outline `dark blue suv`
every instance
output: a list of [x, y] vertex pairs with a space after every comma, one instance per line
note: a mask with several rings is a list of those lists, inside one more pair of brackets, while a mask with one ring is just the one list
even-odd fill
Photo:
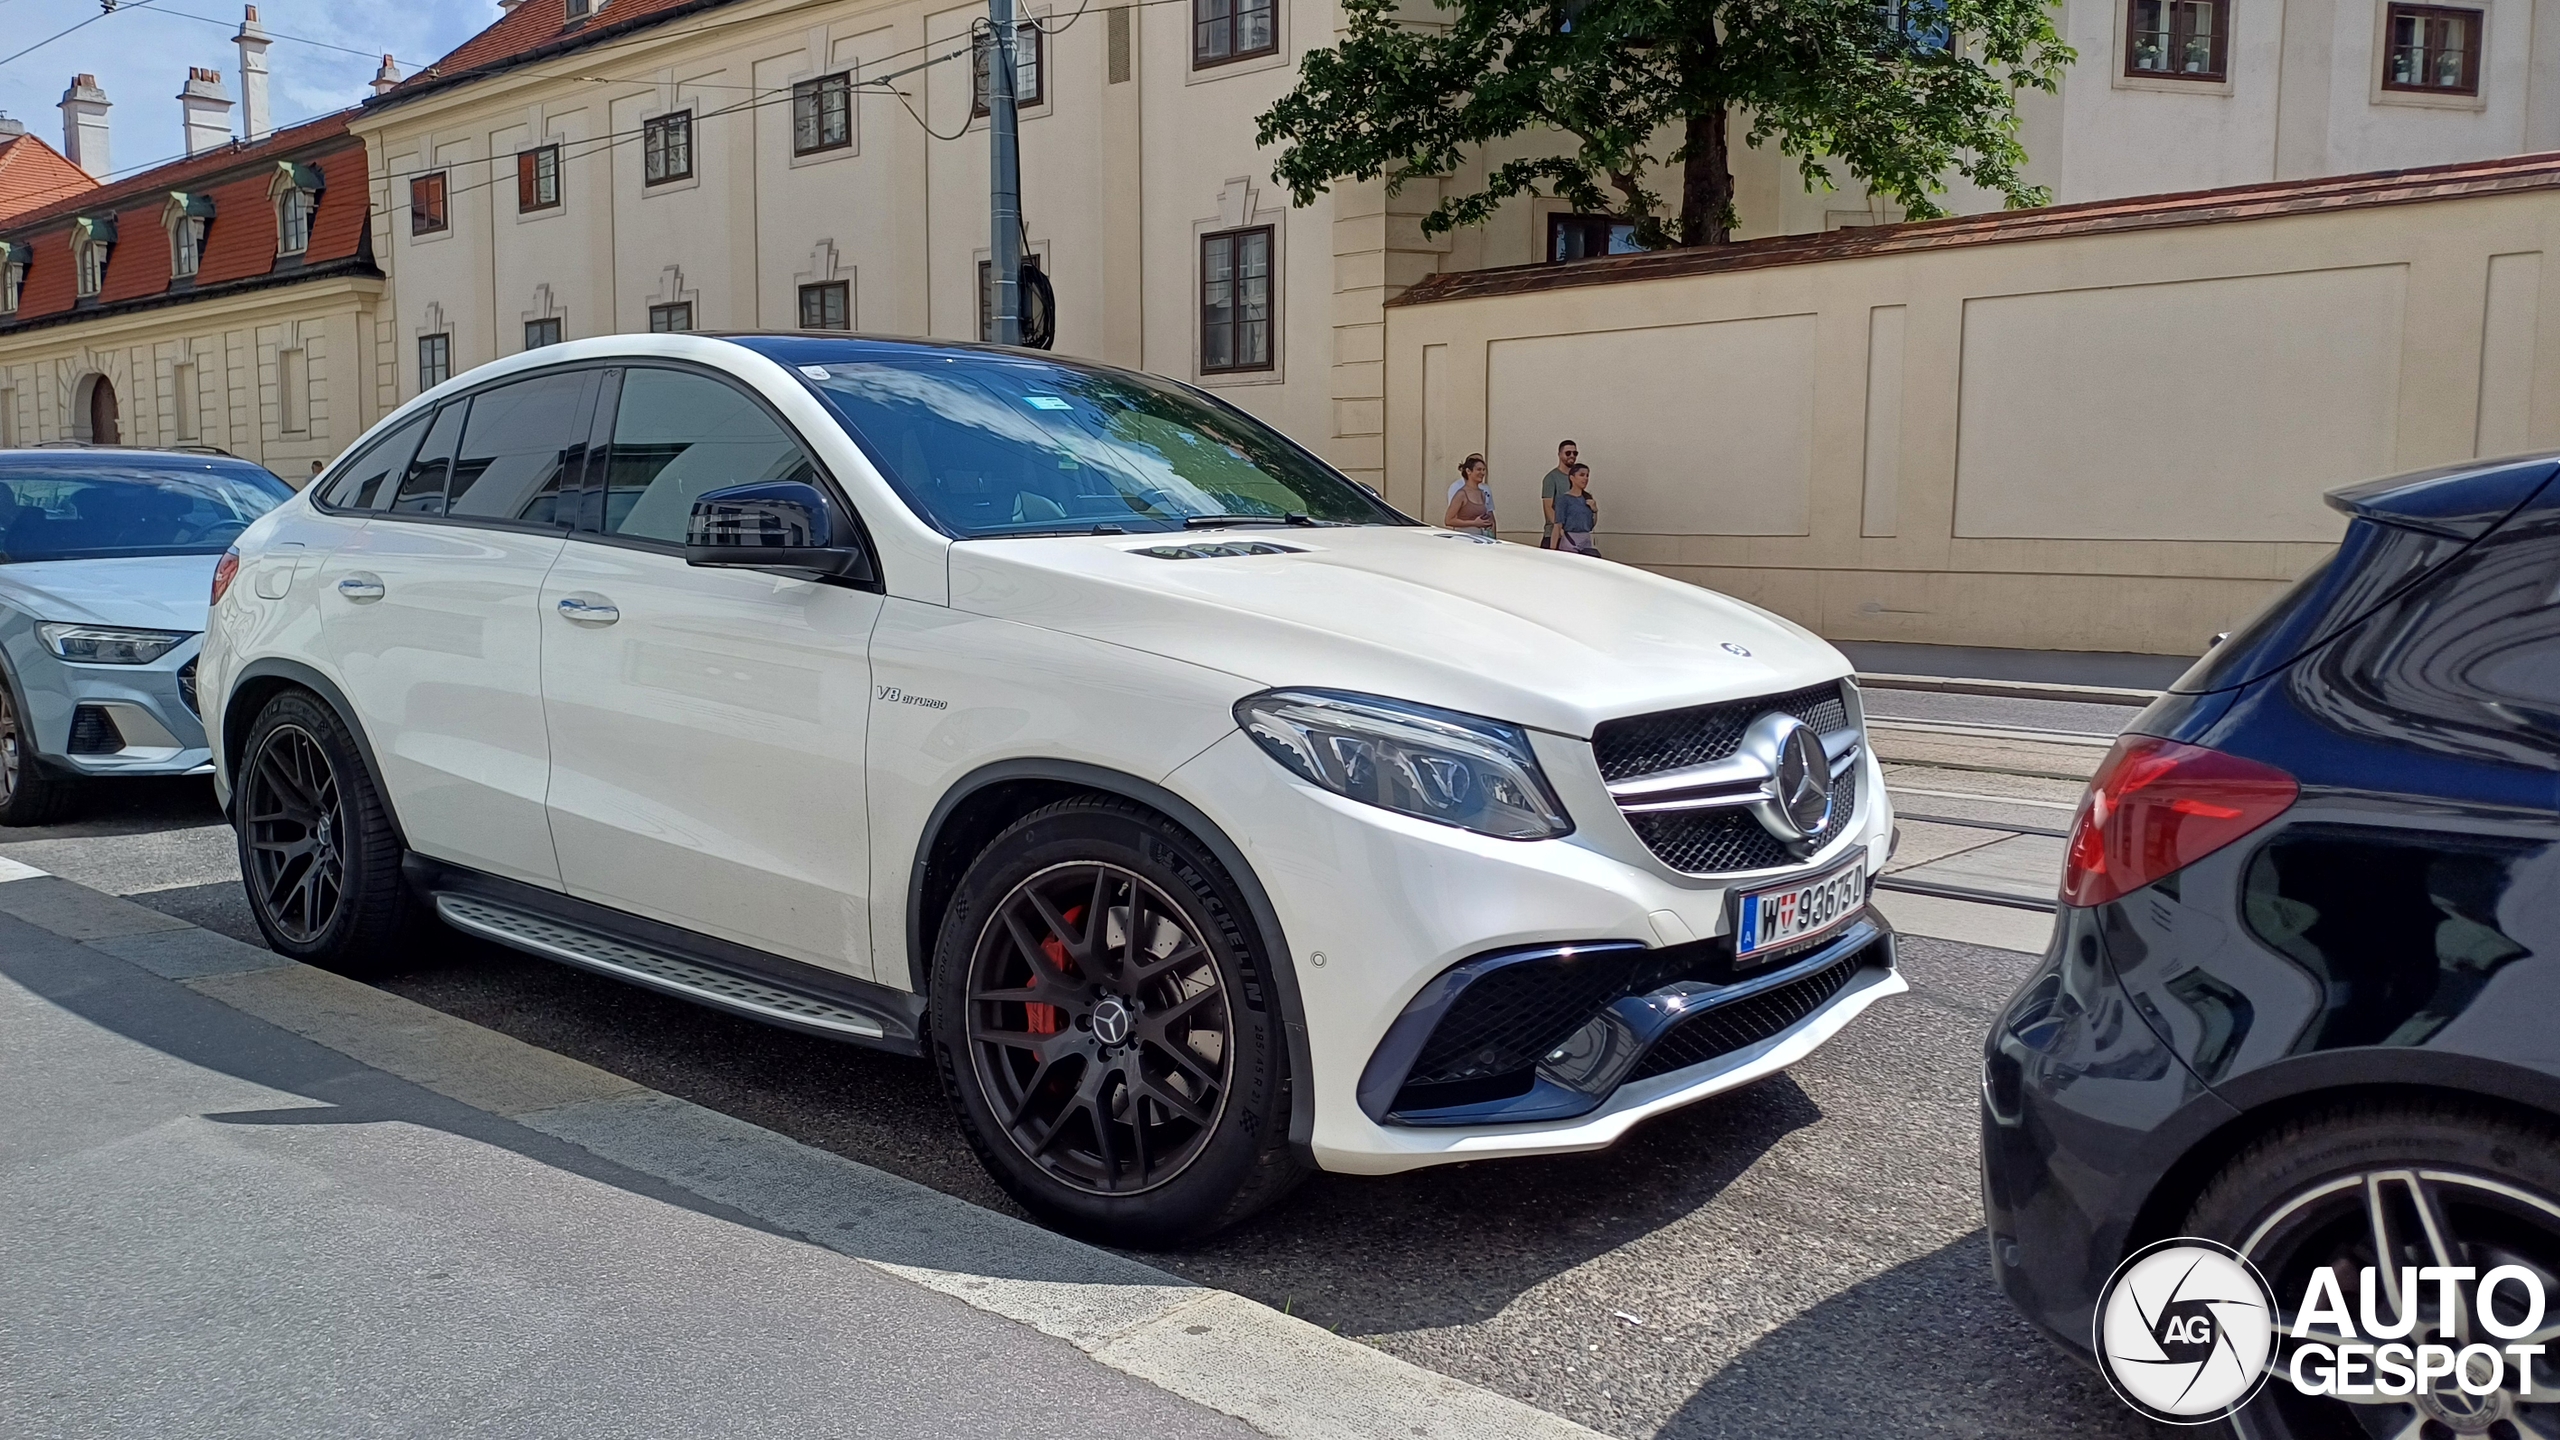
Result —
[[[2231, 1421], [2244, 1436], [2560, 1437], [2560, 1328], [2522, 1281], [2529, 1276], [2560, 1313], [2560, 479], [2560, 456], [2475, 463], [2351, 488], [2329, 497], [2352, 521], [2336, 555], [2210, 653], [2135, 722], [2106, 758], [2074, 822], [2053, 946], [1989, 1035], [1983, 1098], [1984, 1203], [1996, 1277], [2030, 1319], [2083, 1357], [2093, 1352], [2093, 1306], [2119, 1261], [2156, 1239], [2199, 1235], [2238, 1248], [2265, 1276], [2280, 1314], [2272, 1381]], [[2553, 1350], [2483, 1395], [2452, 1376], [2346, 1398], [2304, 1393], [2287, 1375], [2296, 1351], [2323, 1338], [2324, 1318], [2293, 1334], [2302, 1300], [2325, 1268], [2353, 1307], [2367, 1271], [2383, 1276], [2376, 1310], [2474, 1341], [2519, 1330]], [[2523, 1266], [2483, 1299], [2476, 1277]], [[2402, 1271], [2448, 1269], [2441, 1285]]]

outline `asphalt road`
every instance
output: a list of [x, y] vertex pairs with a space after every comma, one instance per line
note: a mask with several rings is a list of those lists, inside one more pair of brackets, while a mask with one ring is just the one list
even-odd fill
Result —
[[[1974, 1139], [1980, 1035], [2030, 963], [2017, 951], [1910, 935], [1903, 954], [1912, 994], [1876, 1007], [1791, 1073], [1657, 1120], [1608, 1153], [1543, 1160], [1483, 1162], [1382, 1179], [1318, 1176], [1267, 1214], [1189, 1253], [1149, 1256], [1156, 1264], [1290, 1311], [1414, 1361], [1621, 1436], [2128, 1436], [2152, 1434], [2101, 1383], [2028, 1329], [1990, 1282], [1980, 1226]], [[457, 936], [386, 987], [418, 1001], [992, 1208], [1011, 1210], [960, 1142], [924, 1064], [776, 1031]], [[0, 834], [0, 852], [242, 939], [256, 940], [207, 788], [200, 783], [139, 786], [72, 825]], [[1869, 705], [1879, 715], [2105, 734], [2131, 710], [1904, 694]]]

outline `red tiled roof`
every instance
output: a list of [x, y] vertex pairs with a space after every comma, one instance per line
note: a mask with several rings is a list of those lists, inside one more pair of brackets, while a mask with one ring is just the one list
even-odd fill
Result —
[[44, 141], [30, 134], [0, 138], [0, 222], [77, 192], [94, 189], [97, 182]]
[[2264, 183], [1834, 231], [1555, 264], [1533, 264], [1430, 275], [1386, 303], [1397, 306], [1596, 284], [1606, 284], [2076, 235], [2092, 235], [2560, 188], [2560, 151], [2390, 171]]
[[[98, 307], [153, 299], [170, 292], [172, 255], [162, 223], [171, 192], [201, 194], [212, 200], [215, 212], [189, 293], [353, 259], [363, 254], [370, 196], [365, 146], [347, 132], [344, 112], [280, 131], [255, 145], [229, 146], [151, 170], [0, 223], [0, 238], [28, 246], [29, 259], [18, 310], [0, 329], [75, 312], [75, 272], [70, 241], [75, 219], [113, 215], [117, 232]], [[312, 166], [321, 172], [323, 183], [307, 249], [300, 257], [278, 257], [278, 219], [270, 187], [280, 161]]]
[[393, 103], [540, 55], [563, 53], [684, 14], [728, 4], [736, 0], [610, 0], [573, 24], [567, 17], [565, 0], [525, 0], [506, 15], [369, 105]]

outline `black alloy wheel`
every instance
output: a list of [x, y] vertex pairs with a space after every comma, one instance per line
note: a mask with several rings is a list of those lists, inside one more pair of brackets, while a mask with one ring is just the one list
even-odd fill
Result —
[[272, 727], [241, 774], [240, 842], [247, 855], [246, 879], [264, 917], [286, 941], [307, 946], [324, 936], [337, 915], [345, 890], [345, 865], [338, 838], [346, 828], [340, 782], [317, 738], [296, 724]]
[[1088, 862], [1057, 865], [1025, 879], [998, 903], [982, 932], [971, 968], [966, 1029], [977, 1076], [1009, 1139], [1026, 1159], [1063, 1185], [1100, 1195], [1136, 1193], [1167, 1183], [1192, 1164], [1213, 1134], [1231, 1087], [1228, 997], [1217, 968], [1170, 898], [1128, 869]]
[[50, 770], [36, 756], [32, 736], [28, 733], [9, 681], [0, 675], [0, 826], [18, 827], [39, 825], [64, 817], [78, 797], [77, 782]]
[[[2451, 1109], [2367, 1107], [2292, 1125], [2235, 1160], [2197, 1204], [2191, 1231], [2230, 1242], [2253, 1263], [2274, 1291], [2278, 1322], [2269, 1383], [2231, 1424], [2244, 1440], [2560, 1440], [2560, 1325], [2550, 1313], [2522, 1338], [2502, 1338], [2483, 1322], [2511, 1331], [2528, 1320], [2524, 1287], [2502, 1282], [2484, 1314], [2477, 1279], [2453, 1286], [2454, 1314], [2445, 1314], [2442, 1286], [2430, 1280], [2402, 1296], [2398, 1277], [2416, 1266], [2468, 1267], [2475, 1278], [2502, 1266], [2522, 1266], [2557, 1310], [2560, 1305], [2560, 1136], [2508, 1120]], [[2475, 1354], [2466, 1366], [2474, 1373], [2435, 1379], [2427, 1390], [2401, 1395], [2307, 1396], [2287, 1379], [2299, 1348], [2348, 1339], [2335, 1324], [2316, 1320], [2300, 1341], [2291, 1335], [2316, 1271], [2329, 1269], [2360, 1329], [2362, 1276], [2375, 1270], [2377, 1319], [2415, 1311], [2415, 1326], [2401, 1343], [2542, 1345], [2555, 1352], [2530, 1361], [2530, 1394], [2512, 1357], [2491, 1390], [2486, 1358]]]
[[399, 870], [405, 851], [387, 805], [375, 787], [352, 732], [334, 709], [311, 693], [288, 689], [268, 701], [250, 728], [235, 776], [232, 816], [250, 909], [270, 947], [294, 959], [355, 975], [374, 975], [399, 964], [423, 926]]
[[982, 1165], [1012, 1197], [1048, 1222], [1112, 1243], [1142, 1248], [1177, 1246], [1239, 1220], [1284, 1194], [1305, 1172], [1288, 1141], [1291, 1083], [1288, 1048], [1260, 928], [1252, 923], [1240, 884], [1199, 840], [1163, 815], [1118, 797], [1090, 795], [1061, 800], [1016, 820], [984, 845], [959, 877], [937, 932], [929, 994], [931, 1050], [952, 1108]]

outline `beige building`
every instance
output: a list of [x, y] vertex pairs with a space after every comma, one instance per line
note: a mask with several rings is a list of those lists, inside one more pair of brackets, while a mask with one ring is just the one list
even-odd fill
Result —
[[2560, 154], [2460, 166], [1759, 241], [1725, 248], [1437, 276], [1388, 307], [1389, 499], [1407, 510], [1433, 508], [1461, 456], [1485, 451], [1510, 538], [1534, 540], [1538, 477], [1568, 434], [1594, 469], [1604, 554], [1757, 602], [1834, 638], [2189, 655], [2260, 608], [2334, 546], [2344, 524], [2321, 495], [2349, 481], [2560, 443]]
[[[366, 147], [348, 133], [344, 113], [270, 131], [263, 54], [269, 42], [251, 7], [236, 41], [246, 83], [237, 123], [220, 71], [193, 68], [179, 91], [184, 131], [143, 148], [183, 140], [186, 158], [70, 193], [0, 221], [0, 447], [61, 441], [217, 448], [260, 463], [299, 484], [395, 403], [396, 376], [388, 366], [385, 282], [371, 251]], [[108, 176], [109, 101], [90, 75], [74, 76], [62, 102], [66, 157], [97, 177]]]

